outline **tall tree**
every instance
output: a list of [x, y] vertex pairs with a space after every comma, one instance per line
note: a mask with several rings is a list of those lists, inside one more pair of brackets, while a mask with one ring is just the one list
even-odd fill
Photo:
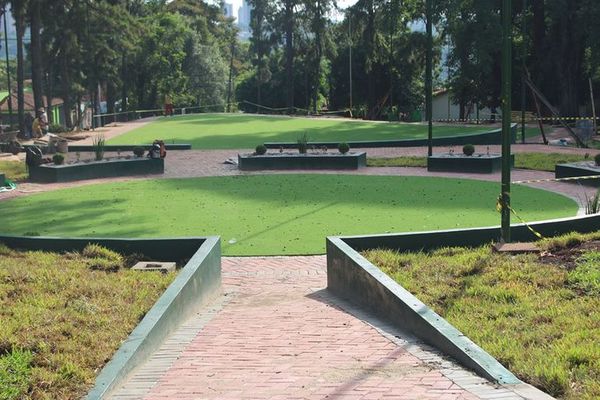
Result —
[[41, 12], [42, 0], [30, 0], [29, 8], [29, 12], [31, 39], [31, 44], [30, 48], [32, 69], [32, 86], [34, 98], [34, 103], [36, 111], [43, 106], [43, 65], [41, 39]]
[[253, 62], [256, 69], [255, 77], [256, 85], [256, 103], [262, 104], [262, 95], [261, 91], [263, 84], [267, 83], [271, 78], [271, 72], [269, 68], [268, 57], [275, 40], [273, 25], [274, 11], [274, 6], [271, 0], [250, 0], [249, 2], [252, 6], [250, 22], [250, 27], [252, 32], [250, 37], [251, 49], [254, 55]]
[[24, 66], [25, 62], [23, 42], [26, 24], [25, 15], [26, 17], [27, 4], [26, 0], [13, 0], [11, 3], [11, 9], [15, 20], [17, 53], [17, 96], [18, 118], [18, 122], [19, 130], [21, 133], [25, 131], [24, 106]]

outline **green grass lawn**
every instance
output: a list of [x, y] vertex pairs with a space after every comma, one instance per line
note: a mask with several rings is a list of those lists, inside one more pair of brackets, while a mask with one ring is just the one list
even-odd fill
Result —
[[92, 386], [98, 373], [174, 278], [176, 273], [165, 274], [133, 271], [125, 268], [117, 269], [135, 260], [124, 260], [120, 255], [97, 246], [88, 246], [84, 252], [63, 254], [39, 252], [19, 252], [0, 245], [0, 346], [0, 400], [46, 399], [81, 399]]
[[[6, 176], [7, 179], [14, 181], [21, 181], [27, 179], [28, 176], [26, 168], [25, 162], [13, 161], [0, 161], [0, 172], [3, 172]], [[1, 185], [4, 182], [0, 182]]]
[[491, 245], [475, 249], [445, 248], [428, 253], [401, 253], [385, 250], [374, 250], [363, 253], [367, 258], [497, 359], [520, 378], [559, 398], [574, 400], [600, 398], [600, 252], [596, 250], [568, 250], [570, 260], [555, 255], [564, 252], [557, 243], [571, 247], [584, 240], [600, 240], [600, 233], [585, 236], [573, 234], [554, 240], [543, 241], [541, 247], [551, 252], [554, 256], [527, 255], [510, 256], [491, 252]]
[[[252, 149], [265, 142], [295, 142], [301, 134], [307, 133], [311, 141], [353, 141], [376, 140], [423, 139], [427, 137], [427, 126], [419, 124], [383, 123], [334, 119], [320, 119], [297, 117], [273, 116], [262, 116], [243, 114], [197, 114], [195, 115], [160, 118], [156, 121], [108, 141], [108, 144], [138, 144], [151, 143], [156, 139], [162, 139], [169, 143], [190, 143], [194, 149]], [[482, 133], [490, 129], [483, 127], [436, 126], [433, 134], [437, 137]]]
[[[224, 255], [324, 254], [325, 236], [429, 230], [494, 225], [500, 224], [500, 216], [495, 210], [499, 183], [456, 179], [376, 176], [310, 175], [277, 175], [148, 180], [88, 186], [51, 192], [0, 202], [0, 215], [11, 215], [2, 224], [1, 233], [23, 235], [28, 232], [44, 235], [71, 236], [158, 237], [221, 235]], [[513, 189], [512, 204], [523, 218], [530, 221], [575, 215], [577, 204], [568, 198], [548, 192], [515, 185]]]

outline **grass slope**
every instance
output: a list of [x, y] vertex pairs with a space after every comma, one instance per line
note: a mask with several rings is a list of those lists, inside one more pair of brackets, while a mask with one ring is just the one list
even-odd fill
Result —
[[[600, 312], [600, 251], [587, 251], [575, 256], [574, 265], [568, 266], [559, 259], [541, 263], [537, 255], [512, 256], [495, 253], [487, 246], [475, 249], [445, 248], [429, 253], [399, 253], [392, 251], [374, 250], [363, 253], [367, 258], [492, 355], [520, 378], [559, 398], [574, 400], [600, 398]], [[541, 248], [550, 249], [558, 242], [571, 246], [583, 239], [600, 239], [600, 233], [585, 236], [573, 234], [543, 242]]]
[[[428, 230], [493, 225], [499, 224], [500, 217], [495, 208], [499, 185], [491, 182], [435, 178], [335, 175], [311, 175], [277, 175], [148, 180], [81, 187], [46, 193], [0, 202], [0, 214], [12, 216], [3, 222], [1, 233], [21, 235], [31, 231], [42, 235], [79, 236], [153, 237], [222, 235], [224, 255], [324, 254], [325, 236]], [[576, 203], [568, 198], [544, 191], [514, 185], [512, 197], [513, 205], [521, 216], [529, 221], [574, 215], [578, 209]]]
[[38, 252], [16, 252], [0, 244], [0, 341], [0, 400], [48, 399], [81, 399], [93, 384], [97, 374], [173, 279], [176, 274], [144, 273], [128, 270], [110, 271], [98, 270], [98, 266], [119, 263], [119, 256], [109, 251], [94, 252], [84, 255], [74, 253], [62, 254]]
[[[22, 181], [28, 178], [25, 162], [13, 161], [0, 161], [0, 172], [4, 173], [7, 179], [14, 181]], [[0, 185], [4, 183], [0, 182]]]
[[[380, 123], [342, 120], [276, 116], [262, 116], [242, 114], [198, 114], [195, 115], [161, 118], [156, 121], [108, 141], [108, 144], [136, 144], [151, 143], [156, 139], [162, 139], [169, 143], [190, 143], [194, 149], [252, 149], [261, 143], [273, 141], [295, 142], [306, 131], [311, 141], [344, 141], [389, 140], [426, 138], [427, 126], [418, 124]], [[435, 137], [482, 133], [490, 129], [482, 127], [435, 126]]]

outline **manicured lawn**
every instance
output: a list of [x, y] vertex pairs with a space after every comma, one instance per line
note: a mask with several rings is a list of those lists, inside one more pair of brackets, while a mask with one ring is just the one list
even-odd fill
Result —
[[[521, 379], [534, 385], [554, 396], [566, 399], [600, 399], [600, 250], [600, 233], [584, 236], [572, 234], [557, 240], [543, 242], [542, 247], [551, 253], [541, 257], [537, 255], [524, 255], [512, 256], [493, 253], [490, 245], [475, 249], [445, 248], [429, 253], [402, 253], [378, 250], [364, 252], [367, 258], [497, 359]], [[580, 247], [578, 243], [584, 240], [596, 240]]]
[[40, 252], [17, 252], [0, 244], [0, 346], [0, 399], [7, 400], [36, 399], [81, 399], [92, 386], [98, 373], [174, 278], [175, 274], [141, 272], [115, 268], [126, 263], [116, 253], [92, 247], [82, 254], [70, 253], [65, 255]]
[[[554, 172], [556, 164], [562, 163], [582, 161], [587, 160], [583, 155], [556, 153], [515, 153], [515, 168], [548, 171]], [[415, 156], [402, 156], [404, 157], [383, 158], [368, 157], [367, 165], [371, 167], [427, 167], [427, 158]]]
[[[136, 144], [151, 143], [156, 139], [162, 139], [169, 143], [190, 143], [194, 149], [252, 149], [261, 143], [275, 141], [294, 142], [306, 131], [311, 141], [356, 141], [373, 140], [424, 139], [427, 135], [427, 125], [414, 124], [384, 123], [335, 119], [320, 119], [297, 117], [271, 116], [262, 116], [243, 114], [197, 114], [195, 115], [160, 118], [154, 122], [108, 141], [108, 144]], [[435, 137], [482, 133], [490, 129], [484, 127], [435, 126]]]
[[[2, 233], [20, 235], [31, 232], [47, 235], [72, 236], [159, 237], [221, 235], [224, 255], [324, 254], [325, 236], [429, 230], [449, 228], [497, 225], [501, 219], [495, 209], [500, 184], [490, 182], [435, 178], [335, 175], [276, 175], [147, 180], [88, 186], [34, 195], [0, 202], [0, 214], [12, 216], [2, 222]], [[575, 215], [578, 207], [573, 200], [548, 192], [515, 185], [513, 189], [512, 204], [523, 218], [531, 221]]]
[[6, 176], [7, 179], [14, 181], [21, 181], [27, 179], [28, 176], [25, 163], [16, 161], [0, 161], [0, 172], [3, 172]]

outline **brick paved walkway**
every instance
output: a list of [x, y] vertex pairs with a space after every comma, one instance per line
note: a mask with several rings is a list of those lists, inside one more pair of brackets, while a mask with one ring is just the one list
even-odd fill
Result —
[[142, 399], [358, 399], [522, 399], [506, 388], [493, 385], [444, 358], [430, 348], [417, 342], [408, 335], [382, 323], [372, 316], [334, 297], [326, 289], [325, 256], [307, 257], [223, 258], [223, 277], [224, 295], [206, 311], [188, 321], [174, 337], [113, 396], [112, 400]]

